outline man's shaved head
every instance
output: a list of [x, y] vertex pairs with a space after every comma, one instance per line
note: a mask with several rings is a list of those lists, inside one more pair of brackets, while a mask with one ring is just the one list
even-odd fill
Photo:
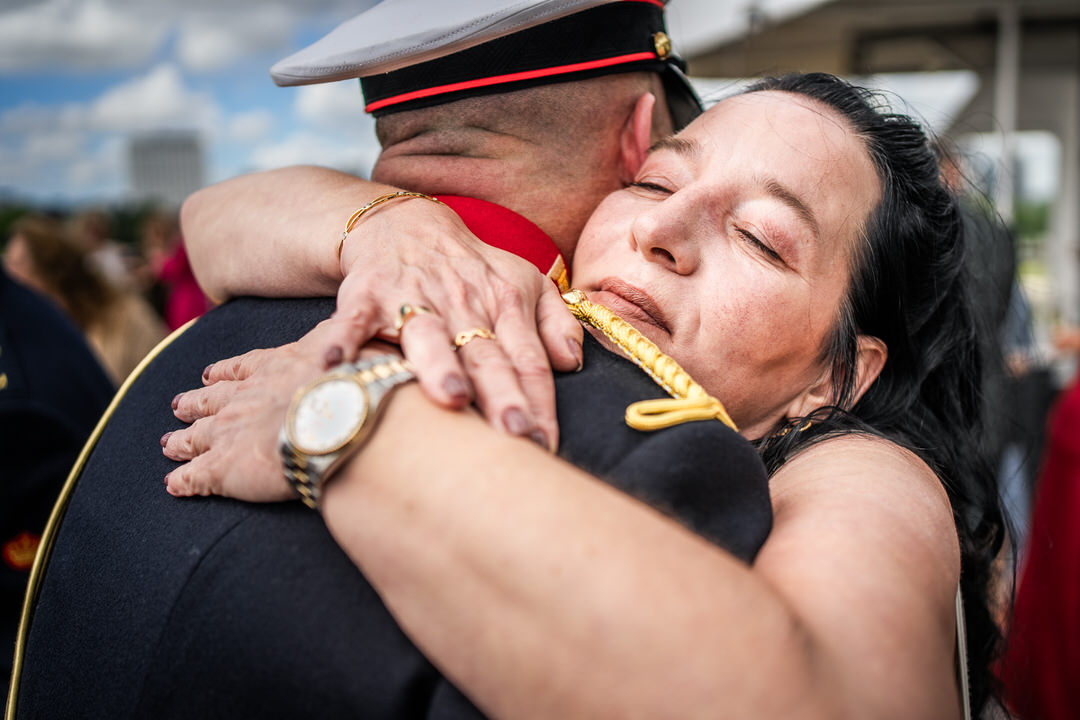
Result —
[[605, 195], [621, 186], [619, 137], [641, 95], [649, 92], [657, 99], [652, 114], [652, 140], [669, 135], [673, 130], [660, 79], [655, 73], [633, 72], [530, 88], [507, 93], [469, 98], [427, 108], [390, 114], [377, 119], [376, 134], [384, 149], [372, 173], [373, 180], [432, 193], [461, 194], [497, 202], [530, 218], [564, 247], [559, 238], [575, 239], [591, 211]]

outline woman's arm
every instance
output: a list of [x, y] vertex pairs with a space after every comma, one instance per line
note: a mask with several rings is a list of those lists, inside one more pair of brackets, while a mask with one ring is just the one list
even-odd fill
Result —
[[[493, 432], [474, 416], [440, 410], [408, 386], [395, 395], [370, 441], [329, 485], [324, 496], [324, 515], [330, 531], [371, 581], [408, 634], [458, 686], [494, 717], [884, 717], [956, 718], [960, 709], [952, 663], [955, 638], [952, 610], [960, 560], [951, 515], [940, 484], [923, 463], [889, 443], [861, 438], [836, 439], [807, 450], [773, 477], [774, 529], [752, 569], [648, 507], [524, 441]], [[174, 494], [230, 491], [228, 474], [251, 464], [214, 459], [221, 433], [204, 423], [199, 457], [172, 474], [169, 485]], [[244, 416], [277, 428], [282, 420], [245, 406]], [[255, 447], [246, 437], [230, 436], [220, 442], [225, 451]], [[272, 464], [263, 477], [281, 477]]]
[[[960, 709], [952, 663], [955, 638], [952, 613], [959, 561], [951, 516], [939, 483], [922, 463], [887, 443], [862, 439], [838, 440], [811, 449], [774, 478], [776, 517], [773, 531], [753, 570], [645, 506], [525, 443], [491, 434], [475, 420], [437, 410], [408, 389], [392, 402], [382, 425], [345, 474], [328, 486], [323, 513], [332, 533], [376, 587], [406, 631], [443, 670], [495, 717], [890, 717], [955, 718]], [[411, 452], [418, 430], [434, 445], [422, 454]]]
[[201, 286], [209, 296], [219, 300], [246, 294], [283, 297], [294, 296], [335, 295], [343, 276], [335, 250], [346, 219], [368, 200], [397, 189], [326, 168], [311, 166], [297, 166], [239, 176], [197, 191], [186, 199], [180, 211], [183, 235], [192, 267]]

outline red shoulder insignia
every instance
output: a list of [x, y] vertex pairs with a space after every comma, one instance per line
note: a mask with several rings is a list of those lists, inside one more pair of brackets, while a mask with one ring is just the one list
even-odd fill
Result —
[[3, 559], [6, 564], [17, 571], [28, 571], [32, 566], [41, 539], [40, 535], [25, 531], [4, 543], [2, 550]]

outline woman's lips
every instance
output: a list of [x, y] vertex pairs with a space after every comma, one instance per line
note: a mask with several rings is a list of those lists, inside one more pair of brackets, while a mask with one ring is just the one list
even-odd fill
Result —
[[600, 282], [598, 287], [599, 293], [602, 297], [595, 297], [595, 301], [608, 307], [626, 320], [637, 320], [653, 326], [667, 333], [670, 333], [663, 314], [654, 300], [644, 291], [617, 278], [606, 278]]

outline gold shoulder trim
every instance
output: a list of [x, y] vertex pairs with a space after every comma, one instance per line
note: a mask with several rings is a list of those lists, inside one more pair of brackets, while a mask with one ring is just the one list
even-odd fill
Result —
[[581, 322], [597, 329], [625, 352], [627, 356], [668, 393], [673, 398], [639, 401], [627, 407], [625, 418], [627, 425], [640, 431], [653, 431], [691, 421], [717, 419], [737, 432], [737, 427], [720, 401], [710, 395], [672, 358], [664, 353], [653, 343], [629, 323], [607, 308], [589, 301], [583, 292], [575, 289], [563, 294], [562, 298], [574, 316]]
[[177, 329], [151, 350], [132, 371], [117, 391], [84, 445], [67, 478], [50, 515], [34, 560], [28, 583], [17, 636], [11, 681], [6, 705], [5, 720], [14, 720], [26, 644], [33, 607], [39, 594], [43, 576], [57, 533], [80, 474], [89, 456], [109, 420], [133, 383], [147, 366], [178, 337], [196, 322], [196, 318]]

